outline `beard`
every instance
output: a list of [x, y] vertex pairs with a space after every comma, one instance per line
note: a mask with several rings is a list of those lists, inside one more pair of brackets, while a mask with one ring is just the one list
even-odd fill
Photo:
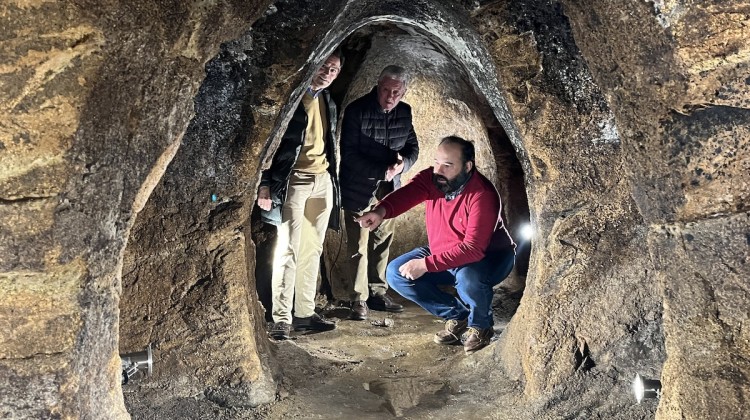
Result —
[[456, 177], [451, 180], [441, 175], [433, 174], [432, 181], [436, 188], [445, 194], [449, 194], [457, 190], [465, 183], [469, 176], [469, 172], [462, 170]]

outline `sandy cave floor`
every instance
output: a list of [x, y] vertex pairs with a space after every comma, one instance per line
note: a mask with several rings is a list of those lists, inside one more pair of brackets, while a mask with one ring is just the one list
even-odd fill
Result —
[[[329, 311], [325, 315], [340, 319], [335, 330], [321, 333], [294, 333], [291, 340], [272, 343], [273, 357], [280, 362], [277, 402], [255, 408], [223, 407], [201, 397], [173, 401], [158, 407], [148, 407], [136, 402], [134, 393], [125, 390], [126, 405], [133, 419], [165, 419], [188, 418], [213, 419], [283, 419], [289, 418], [312, 419], [380, 419], [384, 418], [429, 419], [479, 418], [500, 419], [523, 418], [527, 413], [516, 412], [519, 384], [507, 379], [501, 370], [486, 371], [487, 361], [493, 357], [491, 346], [469, 356], [465, 355], [462, 345], [438, 345], [432, 342], [433, 334], [443, 328], [443, 323], [414, 304], [396, 299], [406, 307], [402, 314], [371, 311], [367, 321], [354, 321], [346, 319], [349, 310], [340, 308]], [[519, 304], [520, 296], [497, 289], [494, 304], [496, 340], [502, 332]], [[376, 326], [387, 317], [393, 319], [393, 327]]]

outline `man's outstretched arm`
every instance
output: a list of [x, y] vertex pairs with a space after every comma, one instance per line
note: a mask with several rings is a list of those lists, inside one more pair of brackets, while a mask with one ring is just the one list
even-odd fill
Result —
[[361, 216], [354, 219], [357, 223], [358, 222], [361, 228], [367, 228], [371, 231], [375, 230], [381, 224], [384, 219], [385, 214], [385, 210], [382, 208], [376, 208], [371, 211], [366, 213]]

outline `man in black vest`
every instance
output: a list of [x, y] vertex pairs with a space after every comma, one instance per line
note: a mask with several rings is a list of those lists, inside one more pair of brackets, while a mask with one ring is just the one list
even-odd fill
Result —
[[393, 221], [387, 221], [371, 232], [361, 228], [355, 219], [373, 208], [375, 204], [389, 193], [400, 187], [402, 172], [407, 171], [417, 160], [419, 148], [412, 122], [411, 106], [400, 101], [406, 92], [409, 79], [408, 74], [402, 67], [391, 65], [384, 68], [371, 92], [348, 105], [344, 114], [341, 141], [341, 190], [345, 220], [350, 270], [350, 277], [346, 285], [349, 295], [346, 300], [352, 301], [350, 319], [363, 320], [367, 318], [368, 308], [384, 311], [401, 312], [404, 307], [392, 301], [386, 293], [388, 288], [385, 278], [385, 272], [388, 261], [389, 249], [393, 239]]
[[257, 202], [260, 207], [263, 221], [278, 226], [278, 240], [275, 252], [272, 281], [272, 313], [274, 324], [269, 334], [276, 339], [288, 339], [293, 325], [295, 330], [309, 330], [324, 331], [334, 329], [335, 323], [316, 314], [314, 302], [326, 227], [338, 230], [340, 209], [336, 159], [335, 134], [337, 123], [336, 107], [326, 89], [339, 74], [344, 61], [340, 51], [335, 51], [318, 69], [286, 129], [270, 168], [262, 173]]

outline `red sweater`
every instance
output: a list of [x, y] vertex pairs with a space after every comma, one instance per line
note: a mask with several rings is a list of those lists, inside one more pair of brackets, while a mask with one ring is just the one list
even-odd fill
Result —
[[491, 182], [475, 170], [462, 192], [451, 201], [446, 201], [445, 194], [432, 183], [433, 170], [431, 167], [418, 173], [409, 183], [385, 197], [377, 206], [385, 209], [385, 218], [394, 218], [422, 202], [426, 202], [425, 215], [428, 239], [431, 255], [425, 258], [428, 272], [437, 272], [455, 268], [481, 260], [486, 253], [516, 247], [503, 224], [501, 216], [501, 206], [499, 194]]

